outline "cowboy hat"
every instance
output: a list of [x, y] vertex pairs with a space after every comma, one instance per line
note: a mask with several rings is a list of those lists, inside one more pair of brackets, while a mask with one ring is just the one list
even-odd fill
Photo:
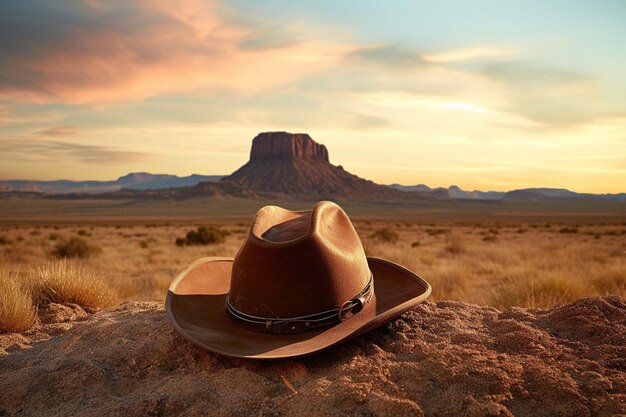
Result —
[[246, 240], [234, 258], [210, 257], [199, 259], [178, 275], [169, 288], [165, 302], [167, 315], [174, 328], [192, 343], [207, 350], [234, 357], [261, 359], [275, 359], [307, 355], [330, 347], [371, 330], [395, 318], [425, 299], [431, 292], [430, 285], [414, 273], [390, 261], [366, 256], [358, 236], [347, 214], [333, 202], [321, 201], [311, 211], [290, 211], [272, 205], [260, 208], [253, 220]]

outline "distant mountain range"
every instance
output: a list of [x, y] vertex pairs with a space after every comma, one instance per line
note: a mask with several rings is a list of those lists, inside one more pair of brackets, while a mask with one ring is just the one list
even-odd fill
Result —
[[0, 191], [9, 192], [34, 192], [50, 194], [59, 194], [82, 193], [91, 194], [110, 193], [124, 189], [137, 190], [145, 190], [162, 189], [194, 186], [201, 182], [210, 181], [218, 181], [224, 175], [210, 175], [212, 176], [194, 174], [189, 176], [181, 177], [175, 175], [159, 174], [153, 174], [140, 172], [126, 174], [113, 181], [81, 181], [61, 180], [45, 181], [23, 180], [0, 180]]
[[431, 188], [423, 184], [407, 186], [394, 183], [388, 186], [396, 189], [408, 192], [435, 193], [441, 198], [472, 200], [491, 200], [514, 201], [533, 201], [556, 200], [577, 200], [600, 201], [626, 201], [626, 193], [608, 194], [577, 193], [566, 189], [552, 188], [537, 188], [519, 189], [506, 192], [492, 191], [465, 191], [455, 185], [448, 188]]
[[262, 195], [281, 194], [309, 199], [344, 198], [361, 198], [371, 200], [422, 198], [449, 200], [531, 201], [572, 200], [626, 202], [626, 193], [614, 194], [600, 194], [578, 193], [564, 189], [544, 188], [529, 188], [505, 192], [493, 191], [465, 191], [457, 186], [434, 188], [421, 184], [408, 186], [399, 184], [381, 185], [349, 173], [340, 165], [331, 165], [327, 148], [316, 142], [308, 134], [293, 134], [285, 132], [265, 132], [253, 138], [249, 161], [230, 175], [192, 175], [184, 177], [162, 174], [153, 174], [141, 172], [131, 173], [112, 181], [81, 181], [59, 180], [54, 181], [0, 180], [0, 192], [10, 193], [34, 193], [59, 198], [156, 198], [160, 199], [175, 198], [188, 198], [196, 196], [229, 196], [245, 198], [257, 198]]

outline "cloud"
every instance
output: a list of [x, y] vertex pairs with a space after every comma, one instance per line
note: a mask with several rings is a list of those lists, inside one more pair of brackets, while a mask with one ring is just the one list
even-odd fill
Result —
[[145, 153], [122, 150], [112, 147], [82, 144], [72, 143], [66, 141], [54, 140], [43, 140], [35, 139], [21, 140], [12, 140], [0, 141], [0, 151], [11, 160], [34, 161], [38, 162], [64, 160], [72, 160], [84, 163], [102, 165], [115, 165], [144, 160], [149, 156]]
[[491, 78], [513, 84], [519, 87], [526, 87], [536, 85], [543, 87], [550, 84], [577, 83], [589, 81], [590, 77], [585, 74], [556, 68], [552, 68], [516, 61], [510, 61], [508, 62], [499, 62], [486, 65], [481, 69], [482, 73]]
[[429, 64], [420, 53], [411, 49], [395, 44], [380, 44], [368, 46], [358, 48], [351, 53], [349, 57], [370, 63], [373, 63], [385, 66], [402, 68], [413, 67], [419, 67]]
[[48, 128], [35, 132], [35, 135], [39, 136], [48, 137], [59, 137], [72, 136], [78, 134], [78, 127], [70, 125], [65, 125], [61, 126], [57, 126]]
[[[433, 107], [442, 110], [455, 110], [476, 113], [491, 111], [496, 114], [513, 116], [506, 121], [510, 126], [519, 125], [524, 132], [546, 132], [558, 129], [576, 129], [609, 118], [624, 114], [624, 107], [611, 100], [611, 92], [601, 88], [597, 80], [590, 74], [565, 68], [552, 67], [535, 62], [512, 59], [520, 50], [512, 47], [497, 47], [481, 45], [459, 49], [436, 51], [427, 53], [396, 44], [378, 44], [358, 48], [348, 55], [349, 60], [343, 66], [352, 69], [338, 81], [332, 81], [332, 91], [350, 91], [363, 97], [374, 95], [379, 102], [386, 105], [401, 102], [403, 107], [421, 108], [425, 102], [434, 103]], [[502, 60], [503, 56], [511, 59]], [[504, 122], [501, 116], [500, 125]]]
[[107, 2], [62, 0], [53, 4], [25, 0], [18, 2], [2, 2], [0, 10], [0, 99], [36, 103], [62, 102], [69, 103], [98, 103], [136, 101], [170, 92], [188, 92], [208, 88], [230, 89], [240, 94], [251, 94], [288, 83], [318, 69], [331, 66], [343, 56], [346, 46], [320, 40], [308, 40], [281, 43], [277, 32], [261, 38], [253, 25], [236, 24], [229, 17], [230, 12], [212, 1], [186, 0], [171, 2], [156, 0], [133, 0], [126, 2]]
[[386, 128], [391, 127], [391, 123], [383, 117], [367, 114], [354, 113], [351, 117], [351, 123], [348, 125], [356, 129], [363, 130], [370, 130], [375, 129]]
[[58, 114], [49, 110], [25, 108], [19, 108], [19, 106], [8, 106], [4, 107], [0, 106], [0, 129], [4, 128], [8, 125], [29, 123], [31, 124], [52, 122], [58, 118]]
[[475, 46], [466, 48], [449, 50], [439, 52], [424, 54], [423, 59], [429, 62], [437, 62], [441, 63], [476, 60], [483, 59], [489, 59], [506, 56], [514, 55], [518, 53], [517, 49], [509, 48], [482, 46]]
[[516, 61], [492, 63], [484, 66], [478, 71], [486, 78], [502, 86], [506, 92], [506, 102], [501, 106], [501, 110], [519, 115], [545, 128], [575, 128], [608, 116], [613, 111], [607, 107], [605, 98], [592, 77], [588, 74]]

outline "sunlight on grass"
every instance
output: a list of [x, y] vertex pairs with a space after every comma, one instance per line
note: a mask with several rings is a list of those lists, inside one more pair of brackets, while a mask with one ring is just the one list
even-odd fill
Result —
[[116, 290], [106, 280], [89, 269], [79, 264], [64, 260], [49, 263], [35, 268], [30, 268], [24, 275], [5, 268], [0, 269], [0, 331], [7, 332], [18, 332], [28, 330], [35, 322], [37, 308], [48, 303], [74, 303], [83, 307], [102, 308], [113, 306], [118, 304], [120, 300]]
[[34, 323], [36, 318], [36, 310], [33, 304], [33, 298], [28, 286], [23, 285], [15, 273], [5, 270], [0, 270], [0, 332], [21, 332], [30, 329]]
[[60, 303], [74, 303], [86, 307], [93, 307], [100, 308], [113, 306], [118, 303], [118, 296], [115, 289], [101, 277], [97, 275], [91, 270], [85, 268], [81, 265], [64, 260], [57, 262], [52, 262], [46, 265], [30, 270], [29, 279], [32, 290], [38, 300]]
[[[457, 300], [505, 309], [512, 306], [529, 307], [546, 307], [571, 301], [577, 298], [610, 295], [626, 296], [626, 224], [584, 224], [572, 222], [533, 223], [523, 222], [500, 223], [484, 222], [446, 223], [392, 222], [384, 220], [357, 220], [355, 224], [367, 255], [385, 258], [405, 266], [431, 283], [433, 290], [430, 301]], [[14, 273], [29, 290], [33, 306], [50, 301], [73, 302], [86, 306], [105, 307], [127, 301], [164, 301], [169, 285], [176, 275], [196, 259], [207, 256], [235, 256], [248, 232], [246, 221], [216, 223], [215, 227], [224, 231], [224, 242], [207, 245], [176, 245], [175, 240], [190, 230], [196, 230], [202, 225], [196, 223], [153, 225], [117, 225], [26, 227], [5, 227], [0, 233], [7, 243], [0, 247], [0, 263], [8, 273]], [[96, 256], [58, 262], [52, 255], [57, 244], [78, 235], [87, 236], [103, 250]], [[577, 229], [576, 233], [561, 233], [564, 228]]]

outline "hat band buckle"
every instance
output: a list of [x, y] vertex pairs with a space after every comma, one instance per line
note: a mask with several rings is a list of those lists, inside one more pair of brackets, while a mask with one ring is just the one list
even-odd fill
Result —
[[362, 291], [353, 298], [343, 303], [337, 308], [309, 315], [289, 318], [268, 318], [250, 315], [242, 312], [234, 307], [230, 301], [230, 294], [227, 295], [226, 302], [226, 309], [230, 316], [239, 321], [247, 328], [251, 330], [264, 333], [281, 334], [294, 334], [337, 324], [349, 319], [363, 310], [364, 306], [372, 299], [374, 292], [373, 275], [370, 271], [370, 277], [367, 284]]

